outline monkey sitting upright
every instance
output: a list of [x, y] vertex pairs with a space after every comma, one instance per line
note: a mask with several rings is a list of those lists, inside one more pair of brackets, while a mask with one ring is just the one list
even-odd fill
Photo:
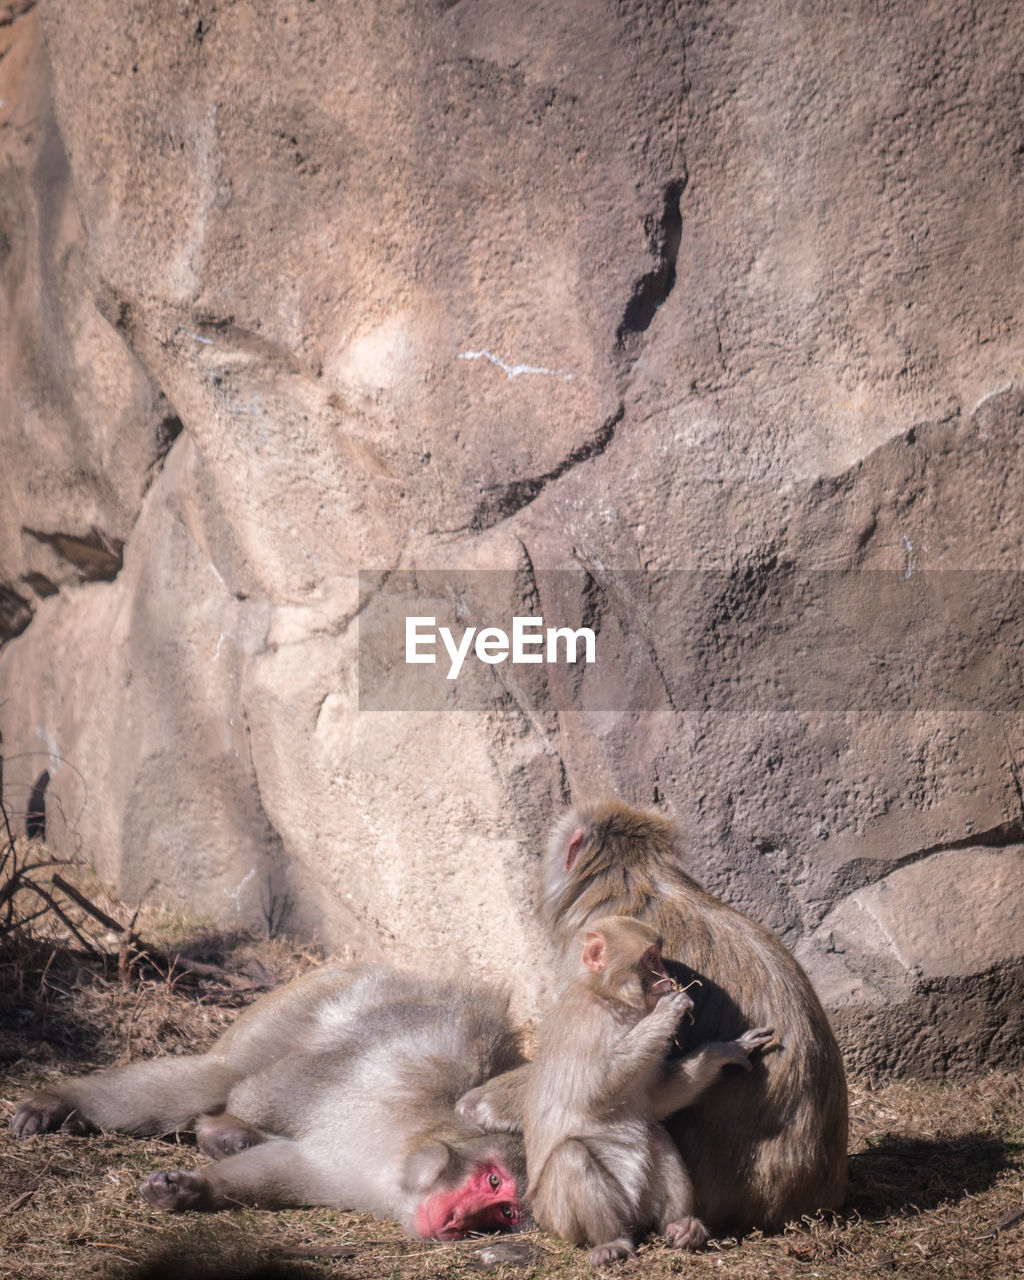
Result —
[[203, 1056], [163, 1058], [102, 1071], [26, 1097], [16, 1109], [11, 1125], [19, 1138], [63, 1127], [77, 1134], [102, 1129], [141, 1135], [161, 1135], [196, 1126], [199, 1144], [217, 1162], [196, 1173], [176, 1170], [151, 1174], [140, 1191], [158, 1210], [217, 1209], [243, 1204], [264, 1207], [316, 1205], [367, 1211], [396, 1219], [410, 1233], [424, 1238], [459, 1239], [472, 1232], [515, 1230], [524, 1221], [522, 1145], [519, 1137], [486, 1134], [454, 1112], [454, 1102], [466, 1090], [522, 1061], [504, 995], [457, 982], [428, 979], [384, 966], [326, 966], [256, 1001]]
[[[686, 873], [683, 840], [672, 822], [656, 813], [637, 810], [617, 801], [570, 809], [556, 825], [545, 858], [542, 909], [553, 940], [565, 956], [579, 929], [600, 916], [621, 915], [650, 923], [662, 938], [668, 969], [682, 984], [698, 978], [702, 984], [692, 1026], [685, 1027], [685, 1046], [734, 1038], [747, 1026], [772, 1025], [776, 1042], [747, 1079], [727, 1078], [696, 1105], [670, 1117], [666, 1124], [693, 1179], [698, 1215], [714, 1233], [780, 1229], [787, 1221], [843, 1204], [847, 1177], [847, 1092], [841, 1056], [827, 1017], [802, 967], [770, 931], [707, 892]], [[519, 1127], [529, 1064], [477, 1088], [458, 1104], [464, 1116], [493, 1131]]]
[[695, 1249], [707, 1242], [707, 1231], [694, 1214], [693, 1186], [677, 1149], [659, 1120], [696, 1100], [730, 1062], [750, 1069], [748, 1055], [771, 1041], [771, 1028], [751, 1029], [734, 1041], [707, 1044], [675, 1063], [665, 1061], [680, 1018], [694, 1007], [689, 994], [673, 987], [661, 957], [659, 940], [653, 928], [630, 918], [610, 917], [596, 920], [577, 938], [577, 967], [542, 1024], [523, 1102], [523, 1125], [529, 1180], [527, 1195], [539, 1225], [572, 1242], [591, 1246], [590, 1260], [596, 1267], [633, 1254], [637, 1234], [655, 1226], [671, 1247]]

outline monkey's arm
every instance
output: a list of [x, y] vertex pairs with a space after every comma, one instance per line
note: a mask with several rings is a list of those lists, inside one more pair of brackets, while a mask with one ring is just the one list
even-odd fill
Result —
[[649, 1091], [655, 1117], [660, 1122], [676, 1111], [693, 1104], [718, 1079], [723, 1068], [731, 1064], [742, 1066], [746, 1070], [752, 1070], [748, 1055], [770, 1043], [774, 1033], [772, 1028], [758, 1028], [749, 1030], [733, 1041], [707, 1043], [678, 1061], [667, 1064], [661, 1075]]
[[683, 990], [670, 992], [662, 997], [655, 1007], [612, 1044], [606, 1058], [602, 1061], [600, 1089], [594, 1103], [601, 1107], [627, 1091], [640, 1073], [645, 1071], [662, 1058], [681, 1017], [692, 1008], [692, 1000]]
[[522, 1131], [523, 1106], [527, 1083], [532, 1063], [524, 1063], [519, 1067], [499, 1075], [469, 1091], [457, 1102], [456, 1109], [462, 1117], [485, 1132], [495, 1133], [500, 1132], [517, 1133]]
[[246, 1205], [263, 1208], [273, 1208], [322, 1204], [351, 1207], [340, 1202], [329, 1174], [316, 1159], [311, 1159], [302, 1144], [275, 1136], [262, 1144], [221, 1160], [198, 1171], [170, 1170], [152, 1173], [140, 1187], [141, 1196], [154, 1209], [172, 1212], [191, 1210], [210, 1211]]

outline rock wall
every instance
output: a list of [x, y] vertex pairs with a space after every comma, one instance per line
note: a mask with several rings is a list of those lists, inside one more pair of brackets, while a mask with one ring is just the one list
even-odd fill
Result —
[[[686, 3], [207, 0], [7, 0], [0, 8], [0, 703], [6, 801], [23, 814], [44, 771], [47, 839], [90, 858], [124, 895], [172, 897], [217, 920], [316, 931], [332, 949], [513, 972], [524, 1012], [535, 1008], [547, 981], [532, 905], [536, 860], [553, 814], [567, 797], [610, 792], [673, 812], [689, 834], [694, 875], [777, 930], [802, 958], [830, 1008], [853, 1067], [924, 1072], [1022, 1061], [1024, 930], [1021, 678], [1022, 358], [1024, 139], [1018, 76], [1024, 41], [1014, 4]], [[543, 615], [595, 630], [598, 661], [568, 669], [476, 665], [455, 683], [393, 656], [394, 626], [411, 604], [455, 628]]]

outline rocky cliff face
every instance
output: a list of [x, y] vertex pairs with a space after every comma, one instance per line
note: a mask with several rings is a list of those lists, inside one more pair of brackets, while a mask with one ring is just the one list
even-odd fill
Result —
[[[331, 948], [513, 972], [528, 1011], [546, 980], [532, 902], [536, 858], [556, 808], [569, 796], [613, 793], [674, 812], [689, 834], [694, 875], [780, 932], [818, 983], [855, 1066], [924, 1071], [1022, 1059], [1024, 948], [1020, 585], [1024, 139], [1018, 75], [1024, 40], [1013, 4], [821, 5], [388, 2], [10, 0], [0, 7], [0, 711], [6, 800], [22, 812], [44, 771], [47, 838], [89, 856], [126, 896], [171, 895], [218, 919], [316, 929]], [[411, 607], [456, 631], [536, 616], [595, 631], [598, 661], [574, 667], [471, 663], [457, 681], [404, 662], [395, 630]]]

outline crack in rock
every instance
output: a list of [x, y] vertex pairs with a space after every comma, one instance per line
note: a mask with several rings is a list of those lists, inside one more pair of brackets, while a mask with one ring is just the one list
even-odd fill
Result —
[[23, 527], [23, 532], [40, 543], [48, 546], [61, 558], [73, 566], [82, 581], [88, 582], [103, 581], [113, 581], [121, 570], [123, 562], [123, 542], [119, 539], [105, 536], [95, 528], [87, 535], [82, 537], [59, 532], [49, 533]]
[[937, 855], [973, 848], [1009, 848], [1024, 843], [1024, 820], [1018, 817], [985, 830], [967, 834], [955, 840], [942, 842], [890, 859], [856, 858], [847, 863], [835, 878], [836, 896], [828, 910], [895, 873]]
[[[656, 313], [671, 293], [676, 281], [676, 264], [682, 236], [681, 197], [686, 185], [686, 176], [670, 180], [663, 189], [661, 217], [650, 215], [644, 222], [650, 248], [657, 260], [657, 266], [636, 282], [616, 332], [616, 353], [631, 363], [636, 357], [639, 338], [650, 326]], [[608, 448], [624, 415], [624, 403], [620, 402], [616, 412], [604, 422], [593, 439], [571, 451], [555, 468], [541, 475], [523, 477], [505, 484], [488, 487], [469, 522], [469, 531], [484, 532], [531, 504], [548, 484], [560, 478], [573, 467], [600, 455]], [[571, 372], [521, 364], [510, 365], [488, 350], [460, 352], [459, 359], [486, 360], [502, 370], [510, 380], [523, 375], [548, 375], [570, 380], [573, 376]]]
[[6, 7], [6, 12], [0, 13], [0, 28], [12, 25], [20, 18], [29, 13], [37, 5], [37, 0], [12, 0]]
[[0, 583], [0, 645], [22, 633], [28, 626], [32, 619], [34, 611], [28, 601], [9, 585]]
[[560, 478], [573, 468], [603, 454], [609, 446], [624, 415], [624, 405], [620, 403], [615, 412], [602, 425], [594, 437], [575, 448], [552, 469], [541, 475], [520, 478], [505, 484], [488, 487], [470, 520], [469, 529], [474, 532], [482, 532], [510, 517], [533, 502], [547, 485]]
[[663, 193], [663, 206], [660, 219], [655, 223], [651, 217], [647, 221], [647, 233], [650, 246], [658, 261], [657, 267], [645, 275], [636, 283], [616, 333], [616, 352], [635, 355], [637, 340], [650, 326], [657, 311], [670, 295], [676, 280], [676, 264], [682, 236], [682, 218], [680, 202], [687, 179], [681, 178], [668, 182]]

